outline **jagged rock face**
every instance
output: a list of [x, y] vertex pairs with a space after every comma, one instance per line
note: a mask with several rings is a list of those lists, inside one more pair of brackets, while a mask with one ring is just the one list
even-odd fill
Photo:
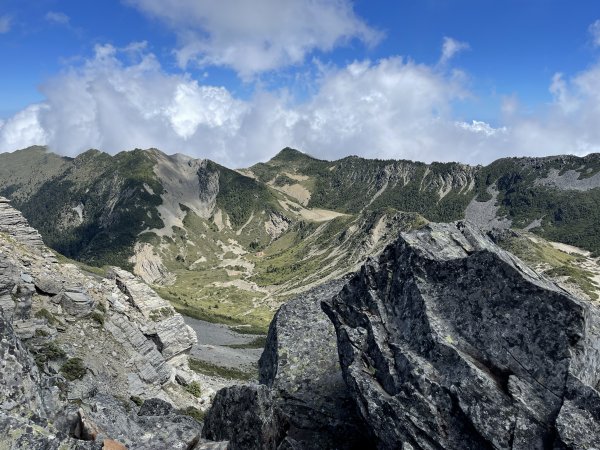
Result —
[[34, 362], [29, 354], [15, 334], [11, 325], [0, 312], [0, 408], [2, 413], [24, 413], [36, 411], [39, 417], [45, 418], [47, 414], [43, 401], [43, 396], [38, 384], [39, 374]]
[[50, 257], [51, 253], [45, 247], [41, 236], [35, 228], [30, 227], [26, 220], [21, 213], [10, 206], [8, 198], [0, 197], [0, 232], [6, 233], [14, 238], [18, 241], [24, 243], [32, 248], [40, 251], [45, 250], [45, 256]]
[[347, 385], [363, 416], [379, 440], [379, 448], [397, 448], [405, 445], [423, 449], [480, 449], [591, 448], [600, 446], [598, 405], [600, 398], [596, 389], [600, 375], [599, 311], [596, 307], [575, 298], [535, 273], [513, 256], [497, 247], [485, 236], [464, 223], [432, 224], [420, 230], [404, 234], [375, 260], [369, 260], [337, 296], [322, 305], [336, 327], [341, 366]]
[[[176, 383], [176, 372], [191, 382], [199, 380], [187, 367], [187, 352], [195, 341], [195, 336], [171, 306], [129, 273], [115, 269], [112, 278], [91, 277], [71, 264], [58, 264], [57, 259], [44, 256], [50, 251], [38, 240], [32, 239], [27, 222], [6, 204], [0, 202], [0, 223], [3, 216], [12, 218], [11, 229], [3, 228], [0, 237], [0, 449], [97, 449], [102, 448], [157, 449], [224, 448], [222, 444], [210, 444], [200, 439], [201, 424], [186, 414], [188, 407], [201, 408], [199, 400]], [[137, 401], [154, 397], [155, 403], [168, 404], [161, 416], [138, 414]]]
[[274, 390], [276, 402], [283, 412], [290, 428], [285, 435], [296, 442], [297, 448], [342, 449], [363, 449], [368, 447], [368, 436], [344, 382], [339, 363], [334, 326], [322, 311], [320, 304], [338, 293], [344, 284], [344, 280], [336, 280], [317, 287], [283, 305], [279, 310], [271, 323], [265, 349], [259, 362], [259, 381]]
[[215, 397], [213, 405], [206, 416], [202, 433], [203, 437], [216, 441], [222, 441], [229, 440], [229, 450], [276, 450], [284, 438], [285, 432], [285, 422], [273, 398], [273, 393], [264, 385], [248, 385], [246, 386], [234, 386], [220, 390]]
[[360, 416], [342, 377], [333, 325], [321, 309], [321, 302], [330, 298], [340, 291], [345, 281], [336, 280], [314, 288], [290, 301], [281, 307], [271, 323], [264, 352], [259, 362], [259, 377], [260, 385], [236, 386], [225, 388], [218, 392], [206, 419], [203, 434], [206, 438], [230, 440], [231, 449], [261, 449], [265, 448], [315, 450], [339, 449], [344, 450], [373, 448], [371, 436]]

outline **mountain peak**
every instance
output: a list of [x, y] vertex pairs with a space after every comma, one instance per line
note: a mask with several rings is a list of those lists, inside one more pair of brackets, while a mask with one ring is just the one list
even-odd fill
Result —
[[282, 150], [270, 160], [267, 162], [270, 163], [295, 162], [307, 160], [312, 160], [317, 159], [307, 154], [295, 149], [287, 147]]

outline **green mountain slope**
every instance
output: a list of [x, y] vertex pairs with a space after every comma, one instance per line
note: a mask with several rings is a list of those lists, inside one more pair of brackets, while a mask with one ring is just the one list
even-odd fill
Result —
[[592, 154], [585, 157], [563, 156], [540, 158], [511, 158], [501, 159], [485, 167], [473, 167], [455, 163], [435, 163], [427, 165], [419, 162], [368, 160], [354, 156], [331, 162], [319, 160], [291, 149], [285, 149], [271, 161], [251, 167], [248, 171], [262, 181], [285, 191], [299, 184], [308, 191], [305, 195], [308, 207], [320, 207], [347, 213], [356, 213], [366, 208], [392, 207], [399, 210], [416, 212], [433, 221], [448, 221], [467, 218], [486, 228], [504, 218], [506, 226], [529, 229], [546, 238], [578, 246], [596, 253], [600, 251], [600, 154]]
[[[72, 159], [53, 155], [40, 146], [0, 156], [0, 195], [6, 196], [42, 234], [47, 244], [67, 257], [94, 266], [116, 265], [130, 269], [153, 285], [181, 311], [201, 318], [264, 329], [278, 305], [292, 294], [353, 270], [371, 255], [381, 250], [398, 232], [420, 226], [427, 221], [450, 221], [466, 218], [484, 228], [516, 228], [532, 239], [505, 241], [528, 254], [541, 255], [547, 253], [532, 250], [533, 239], [546, 238], [580, 247], [593, 253], [600, 253], [600, 156], [501, 159], [485, 167], [450, 163], [426, 164], [412, 161], [370, 160], [352, 156], [336, 161], [320, 160], [293, 149], [284, 149], [270, 161], [235, 171], [206, 160], [195, 159], [182, 155], [167, 155], [155, 149], [126, 151], [113, 156], [92, 149]], [[551, 267], [550, 275], [569, 276], [590, 292], [596, 287], [588, 275], [574, 274], [571, 262]]]

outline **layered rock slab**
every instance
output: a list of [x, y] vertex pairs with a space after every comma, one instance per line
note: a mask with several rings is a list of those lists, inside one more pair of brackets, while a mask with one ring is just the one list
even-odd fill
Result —
[[515, 257], [499, 248], [487, 237], [466, 223], [431, 224], [417, 231], [404, 233], [377, 258], [369, 260], [333, 299], [324, 302], [323, 307], [336, 328], [340, 362], [346, 383], [365, 420], [378, 439], [379, 448], [458, 449], [487, 449], [587, 448], [600, 446], [597, 384], [600, 376], [600, 313], [596, 307], [572, 296], [531, 270]]
[[[196, 339], [170, 305], [130, 274], [116, 269], [111, 279], [87, 275], [72, 264], [59, 264], [40, 240], [31, 238], [35, 233], [19, 213], [0, 200], [0, 449], [97, 449], [102, 448], [157, 449], [225, 448], [226, 443], [209, 443], [200, 438], [201, 424], [187, 414], [198, 415], [199, 400], [176, 383], [176, 374], [182, 374], [191, 382], [198, 380], [187, 368], [187, 352]], [[159, 396], [155, 401], [174, 405], [161, 416], [138, 415], [137, 401]]]

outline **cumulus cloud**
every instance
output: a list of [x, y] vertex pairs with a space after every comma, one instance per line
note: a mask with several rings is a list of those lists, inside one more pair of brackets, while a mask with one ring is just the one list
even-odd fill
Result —
[[43, 144], [48, 141], [48, 137], [40, 123], [40, 113], [47, 110], [48, 106], [44, 104], [36, 104], [30, 106], [19, 112], [9, 119], [5, 121], [0, 121], [0, 149], [4, 149], [13, 150], [39, 144]]
[[378, 41], [382, 34], [370, 27], [354, 13], [350, 0], [224, 0], [217, 2], [210, 0], [181, 0], [167, 4], [161, 0], [125, 0], [130, 4], [146, 14], [163, 22], [177, 33], [179, 44], [176, 54], [181, 67], [185, 67], [191, 62], [204, 66], [213, 65], [231, 67], [246, 79], [258, 73], [300, 63], [314, 50], [329, 51], [343, 43], [356, 38], [370, 45]]
[[0, 18], [0, 34], [8, 33], [11, 29], [12, 21], [11, 17], [7, 15], [1, 15]]
[[459, 53], [470, 48], [469, 43], [459, 41], [454, 39], [450, 37], [444, 37], [442, 47], [442, 52], [439, 63], [444, 64], [448, 63], [451, 59]]
[[69, 16], [62, 12], [49, 11], [45, 16], [45, 18], [48, 22], [61, 25], [68, 25], [70, 21], [70, 20]]
[[48, 81], [40, 88], [46, 99], [42, 104], [32, 105], [0, 124], [0, 151], [9, 151], [35, 144], [47, 144], [56, 152], [72, 156], [92, 147], [113, 153], [138, 147], [157, 147], [169, 153], [180, 152], [203, 158], [209, 158], [231, 167], [243, 167], [272, 156], [284, 146], [295, 147], [321, 158], [334, 159], [352, 154], [368, 157], [476, 163], [487, 163], [499, 157], [569, 153], [583, 154], [600, 149], [600, 63], [573, 77], [557, 74], [548, 82], [553, 101], [535, 117], [521, 112], [516, 96], [506, 97], [502, 104], [503, 123], [493, 124], [474, 118], [467, 120], [457, 117], [452, 105], [471, 98], [463, 78], [438, 66], [429, 66], [399, 57], [353, 62], [343, 67], [323, 66], [309, 97], [299, 102], [286, 91], [258, 91], [249, 99], [240, 99], [223, 87], [206, 85], [188, 75], [166, 73], [144, 43], [135, 43], [121, 49], [108, 45], [97, 45], [94, 57]]

